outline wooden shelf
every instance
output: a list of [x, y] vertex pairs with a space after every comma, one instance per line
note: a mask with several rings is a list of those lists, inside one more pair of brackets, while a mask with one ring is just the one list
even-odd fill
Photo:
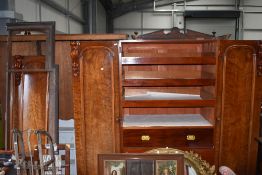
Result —
[[170, 93], [154, 92], [149, 92], [145, 94], [126, 96], [122, 102], [123, 107], [174, 107], [213, 107], [215, 104], [215, 100], [209, 97], [203, 98], [199, 95], [193, 94]]
[[216, 64], [216, 60], [215, 57], [211, 56], [204, 56], [200, 57], [122, 57], [122, 65], [214, 65]]
[[201, 115], [199, 114], [158, 114], [150, 115], [146, 114], [148, 115], [125, 115], [123, 119], [123, 127], [128, 129], [132, 128], [136, 129], [139, 128], [166, 127], [188, 127], [193, 128], [191, 127], [198, 128], [212, 128], [213, 126], [212, 124]]
[[215, 84], [215, 79], [126, 79], [124, 80], [123, 81], [123, 86], [128, 87], [160, 87], [177, 86], [214, 86]]
[[212, 99], [208, 100], [125, 100], [122, 102], [122, 106], [126, 108], [143, 107], [160, 107], [158, 108], [167, 107], [214, 107], [216, 101]]

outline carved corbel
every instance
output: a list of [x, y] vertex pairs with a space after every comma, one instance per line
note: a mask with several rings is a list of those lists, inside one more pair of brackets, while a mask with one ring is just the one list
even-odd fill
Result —
[[[23, 68], [23, 63], [22, 65], [23, 58], [24, 57], [20, 55], [16, 55], [15, 54], [14, 59], [13, 69], [18, 70], [22, 70]], [[20, 85], [22, 76], [22, 72], [15, 72], [15, 85], [18, 85], [16, 86]]]
[[80, 54], [80, 50], [79, 45], [80, 47], [80, 42], [76, 41], [72, 41], [70, 44], [71, 48], [71, 52], [70, 54], [72, 61], [72, 70], [73, 76], [77, 77], [78, 76], [79, 76], [80, 71], [79, 58]]

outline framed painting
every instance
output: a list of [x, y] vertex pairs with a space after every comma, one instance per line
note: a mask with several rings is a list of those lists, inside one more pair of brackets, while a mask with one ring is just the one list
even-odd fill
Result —
[[184, 175], [184, 158], [183, 154], [147, 154], [119, 153], [114, 154], [98, 154], [98, 174], [101, 175]]

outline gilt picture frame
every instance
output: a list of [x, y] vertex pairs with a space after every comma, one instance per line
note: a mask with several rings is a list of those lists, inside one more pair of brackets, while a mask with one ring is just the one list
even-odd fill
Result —
[[101, 175], [141, 175], [145, 174], [152, 175], [184, 175], [184, 156], [181, 154], [153, 154], [135, 153], [137, 154], [131, 153], [117, 153], [113, 154], [98, 154], [98, 174]]

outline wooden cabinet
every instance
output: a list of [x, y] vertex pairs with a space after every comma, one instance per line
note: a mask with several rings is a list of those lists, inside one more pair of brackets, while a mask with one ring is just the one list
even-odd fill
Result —
[[137, 41], [122, 41], [121, 44], [120, 72], [121, 106], [122, 121], [121, 130], [121, 150], [125, 152], [144, 151], [159, 147], [169, 147], [178, 148], [184, 150], [193, 150], [201, 153], [204, 149], [213, 154], [203, 154], [202, 156], [210, 162], [214, 164], [214, 132], [215, 126], [216, 86], [217, 41], [145, 41], [141, 42]]

